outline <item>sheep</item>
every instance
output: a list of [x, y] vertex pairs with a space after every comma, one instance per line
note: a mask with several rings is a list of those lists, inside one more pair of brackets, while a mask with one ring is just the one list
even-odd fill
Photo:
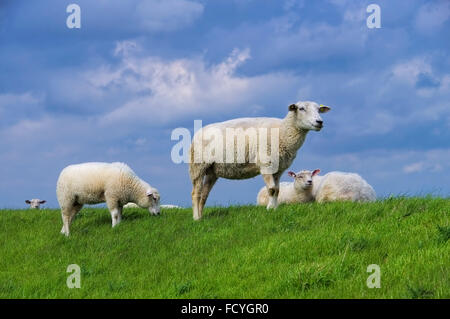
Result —
[[[169, 204], [162, 204], [161, 203], [160, 208], [170, 208], [168, 209], [175, 208], [181, 208], [180, 206]], [[140, 207], [136, 204], [134, 203], [129, 202], [131, 203], [128, 203], [123, 207], [124, 209], [129, 208], [138, 208]]]
[[[289, 106], [287, 114], [284, 119], [274, 118], [243, 118], [211, 124], [198, 131], [194, 136], [190, 148], [189, 174], [193, 185], [192, 195], [193, 220], [201, 220], [203, 208], [210, 192], [219, 177], [230, 179], [248, 179], [261, 174], [268, 190], [269, 197], [267, 209], [274, 209], [278, 206], [277, 199], [279, 191], [279, 180], [281, 175], [291, 164], [295, 158], [298, 150], [302, 146], [307, 134], [311, 130], [320, 131], [324, 125], [319, 113], [329, 112], [330, 108], [313, 102], [304, 102], [300, 101]], [[272, 150], [270, 160], [262, 158], [261, 153], [263, 148]], [[269, 129], [271, 137], [270, 141], [261, 140]], [[252, 131], [257, 131], [256, 143], [251, 135]], [[239, 133], [232, 136], [227, 136], [228, 130]], [[244, 155], [239, 159], [239, 147], [243, 150]], [[255, 147], [259, 149], [259, 156], [255, 155]], [[219, 156], [224, 149], [223, 157]], [[207, 152], [203, 151], [206, 146]], [[234, 149], [236, 144], [238, 149]]]
[[372, 202], [376, 200], [376, 194], [373, 188], [359, 175], [355, 173], [350, 173], [344, 172], [335, 171], [327, 173], [323, 176], [315, 175], [313, 179], [313, 195], [316, 201], [320, 203], [324, 202], [339, 201], [368, 202]]
[[139, 208], [139, 206], [137, 204], [130, 202], [123, 206], [124, 209], [131, 208]]
[[[294, 182], [284, 182], [280, 183], [280, 186], [278, 198], [278, 204], [285, 203], [301, 203], [310, 202], [314, 201], [313, 190], [313, 177], [321, 171], [319, 170], [309, 171], [305, 170], [297, 173], [290, 171], [289, 170], [288, 175], [294, 178]], [[269, 198], [267, 189], [264, 185], [259, 191], [257, 197], [257, 205], [264, 206], [268, 205]]]
[[160, 206], [162, 207], [161, 208], [173, 209], [178, 208], [176, 209], [181, 208], [183, 208], [177, 205], [169, 204], [164, 204]]
[[30, 205], [30, 208], [33, 209], [40, 209], [40, 205], [46, 203], [46, 200], [34, 199], [30, 199], [32, 200], [25, 200], [25, 203]]
[[139, 178], [130, 167], [123, 163], [116, 162], [112, 163], [89, 162], [75, 165], [70, 165], [63, 169], [58, 178], [56, 191], [59, 204], [60, 204], [63, 223], [63, 227], [61, 233], [69, 237], [69, 228], [74, 217], [81, 209], [84, 204], [96, 204], [106, 202], [112, 218], [112, 228], [121, 222], [122, 209], [125, 204], [129, 202], [133, 202], [143, 208], [148, 208], [149, 212], [154, 215], [158, 215], [160, 211], [159, 203], [160, 197], [158, 190]]
[[[360, 175], [353, 173], [335, 172], [331, 172], [323, 176], [317, 174], [321, 171], [317, 169], [311, 172], [306, 170], [295, 173], [291, 171], [287, 174], [295, 179], [293, 183], [281, 183], [280, 188], [279, 201], [283, 203], [301, 203], [315, 201], [320, 203], [324, 202], [339, 201], [369, 202], [376, 200], [376, 195], [373, 189]], [[267, 190], [263, 187], [257, 195], [257, 205], [265, 205], [267, 201]]]

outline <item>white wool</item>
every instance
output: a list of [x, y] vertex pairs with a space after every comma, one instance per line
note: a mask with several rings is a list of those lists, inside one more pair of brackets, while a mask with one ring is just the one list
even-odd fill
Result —
[[[272, 118], [242, 118], [208, 125], [195, 134], [191, 145], [189, 171], [193, 187], [192, 200], [194, 219], [201, 219], [202, 211], [210, 191], [218, 178], [237, 179], [246, 179], [262, 174], [268, 191], [269, 197], [267, 208], [277, 208], [277, 199], [279, 191], [279, 179], [283, 172], [291, 165], [304, 141], [309, 130], [319, 131], [322, 127], [322, 119], [319, 114], [326, 112], [330, 109], [313, 102], [298, 102], [289, 107], [289, 111], [284, 119]], [[249, 151], [249, 139], [245, 138], [245, 159], [243, 163], [226, 163], [227, 153], [233, 153], [226, 148], [235, 143], [226, 143], [226, 128], [245, 130], [253, 127], [258, 134], [260, 128], [266, 129], [269, 134], [272, 128], [278, 129], [278, 170], [272, 174], [265, 173], [268, 164], [261, 161], [255, 161]], [[219, 162], [214, 156], [204, 156], [200, 158], [200, 162], [196, 162], [196, 149], [214, 148], [218, 149], [222, 142], [224, 149], [223, 160]], [[204, 137], [215, 132], [221, 132], [224, 141], [216, 141], [216, 139], [209, 139]], [[270, 154], [271, 147], [271, 139], [269, 136], [267, 149]], [[234, 151], [234, 158], [237, 159], [237, 149], [235, 146]], [[260, 149], [259, 138], [257, 138], [257, 148]]]
[[139, 206], [137, 204], [133, 203], [130, 202], [123, 206], [124, 210], [126, 208], [139, 208]]
[[[161, 203], [160, 208], [181, 208], [181, 207], [176, 205], [170, 204], [162, 204]], [[125, 209], [126, 208], [138, 208], [139, 206], [137, 204], [133, 203], [129, 202], [131, 203], [127, 203], [123, 208]]]
[[61, 209], [64, 224], [62, 232], [69, 236], [69, 227], [72, 220], [84, 204], [96, 204], [106, 202], [112, 216], [112, 222], [113, 226], [120, 222], [122, 209], [125, 204], [132, 202], [143, 208], [148, 208], [152, 214], [159, 214], [159, 201], [160, 197], [158, 191], [147, 183], [139, 178], [130, 167], [123, 163], [107, 163], [91, 162], [81, 164], [71, 165], [62, 170], [58, 179], [57, 186], [57, 196]]
[[313, 176], [313, 194], [317, 202], [341, 201], [368, 202], [376, 200], [376, 194], [373, 188], [359, 175], [355, 173], [351, 173], [334, 171], [322, 176]]
[[[284, 182], [280, 183], [280, 188], [278, 198], [278, 202], [279, 204], [283, 203], [287, 204], [292, 203], [299, 203], [310, 202], [314, 200], [312, 192], [313, 189], [311, 184], [312, 182], [312, 176], [313, 172], [309, 171], [301, 171], [296, 173], [294, 178], [294, 182]], [[266, 187], [262, 187], [257, 196], [257, 205], [266, 206], [269, 200], [268, 192]]]

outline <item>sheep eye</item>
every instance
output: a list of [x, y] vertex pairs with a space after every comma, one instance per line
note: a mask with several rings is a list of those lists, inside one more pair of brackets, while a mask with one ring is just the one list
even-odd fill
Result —
[[300, 107], [299, 110], [301, 111], [305, 111], [307, 110], [303, 107]]

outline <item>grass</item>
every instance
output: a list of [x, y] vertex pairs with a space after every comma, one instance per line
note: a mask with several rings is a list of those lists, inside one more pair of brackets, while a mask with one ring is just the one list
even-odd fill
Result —
[[[264, 207], [240, 206], [222, 208], [212, 207], [206, 209], [204, 219], [198, 222], [192, 221], [191, 209], [165, 209], [159, 217], [150, 216], [147, 211], [139, 209], [126, 210], [122, 223], [112, 230], [110, 216], [106, 209], [84, 208], [74, 221], [69, 239], [60, 235], [61, 221], [59, 210], [0, 210], [0, 298], [450, 298], [450, 199], [426, 197], [422, 198], [391, 198], [371, 204], [345, 203], [282, 205], [275, 211], [267, 212]], [[65, 271], [70, 263], [81, 266], [81, 289], [68, 289], [65, 283], [69, 274]], [[369, 274], [366, 267], [371, 264], [378, 264], [381, 270], [381, 288], [368, 289], [366, 283]]]

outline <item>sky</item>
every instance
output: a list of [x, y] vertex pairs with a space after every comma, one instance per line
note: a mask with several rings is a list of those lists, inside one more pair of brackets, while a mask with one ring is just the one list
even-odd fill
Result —
[[[323, 173], [336, 170], [358, 173], [372, 185], [380, 198], [392, 195], [421, 195], [450, 196], [450, 0], [403, 0], [369, 1], [335, 0], [322, 1], [202, 0], [44, 0], [38, 1], [0, 0], [0, 208], [22, 208], [26, 199], [37, 198], [48, 200], [47, 207], [58, 207], [55, 191], [58, 174], [66, 165], [94, 161], [127, 163], [138, 175], [160, 191], [163, 204], [190, 206], [191, 184], [186, 163], [176, 164], [171, 160], [171, 149], [177, 142], [170, 139], [174, 128], [184, 127], [193, 132], [194, 120], [202, 120], [203, 125], [240, 117], [285, 117], [289, 104], [307, 100], [330, 106], [331, 111], [323, 115], [324, 127], [321, 132], [310, 132], [290, 169], [294, 171], [320, 168]], [[236, 181], [220, 179], [212, 191], [207, 205], [255, 204], [257, 191], [264, 185], [259, 175], [253, 179]], [[378, 4], [381, 10], [381, 28], [368, 28], [366, 7], [372, 3]], [[81, 9], [81, 28], [68, 28], [66, 7], [75, 2]], [[290, 181], [285, 173], [281, 181]]]

